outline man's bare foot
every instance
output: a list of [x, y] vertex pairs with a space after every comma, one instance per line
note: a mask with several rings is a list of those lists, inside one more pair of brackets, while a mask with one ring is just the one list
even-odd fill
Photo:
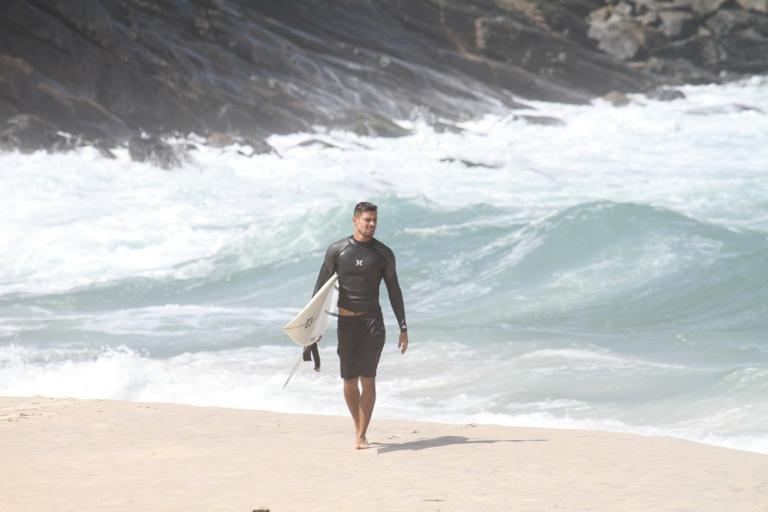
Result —
[[358, 450], [364, 449], [368, 449], [369, 448], [369, 444], [365, 436], [361, 436], [356, 438], [355, 448]]

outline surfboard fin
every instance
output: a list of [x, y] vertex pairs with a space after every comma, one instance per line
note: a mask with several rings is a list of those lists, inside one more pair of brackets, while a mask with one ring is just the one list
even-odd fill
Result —
[[302, 356], [300, 355], [295, 364], [293, 368], [282, 387], [284, 390], [300, 365], [302, 361]]

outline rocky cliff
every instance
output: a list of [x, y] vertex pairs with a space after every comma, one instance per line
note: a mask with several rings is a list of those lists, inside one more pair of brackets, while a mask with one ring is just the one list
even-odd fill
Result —
[[315, 125], [337, 126], [363, 133], [397, 135], [401, 130], [389, 120], [420, 113], [453, 120], [514, 107], [525, 98], [579, 103], [612, 91], [647, 91], [662, 85], [723, 80], [768, 70], [768, 0], [646, 0], [610, 2], [591, 0], [538, 1], [526, 0], [293, 0], [289, 1], [205, 0], [6, 0], [0, 13], [0, 148], [63, 149], [86, 142], [108, 147], [142, 137], [194, 132], [224, 142], [238, 137], [262, 146], [258, 141], [269, 134], [311, 129]]

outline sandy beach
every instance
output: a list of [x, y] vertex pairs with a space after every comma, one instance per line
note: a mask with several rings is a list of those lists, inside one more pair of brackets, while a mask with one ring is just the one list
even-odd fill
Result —
[[250, 511], [261, 508], [273, 511], [492, 511], [636, 511], [768, 511], [768, 456], [672, 439], [586, 431], [388, 421], [374, 419], [369, 435], [371, 450], [353, 451], [351, 421], [342, 417], [298, 415], [181, 405], [93, 400], [4, 397], [0, 399], [0, 500], [3, 512], [55, 511]]

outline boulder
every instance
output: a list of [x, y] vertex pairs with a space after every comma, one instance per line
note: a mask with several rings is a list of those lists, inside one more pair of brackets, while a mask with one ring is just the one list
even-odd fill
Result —
[[566, 124], [562, 119], [546, 116], [522, 115], [514, 115], [513, 119], [517, 120], [521, 120], [529, 124], [545, 126], [565, 126]]
[[103, 158], [110, 159], [116, 159], [116, 157], [112, 150], [116, 146], [113, 142], [101, 139], [91, 142], [91, 144], [99, 153]]
[[411, 131], [402, 127], [393, 121], [383, 116], [371, 113], [363, 112], [349, 112], [343, 117], [331, 124], [331, 127], [354, 133], [361, 136], [382, 137], [388, 137], [392, 138], [412, 135]]
[[705, 22], [705, 26], [709, 29], [714, 36], [723, 38], [742, 30], [750, 28], [768, 29], [768, 19], [764, 15], [758, 14], [748, 11], [732, 9], [722, 9], [712, 16]]
[[707, 15], [715, 12], [726, 3], [729, 1], [727, 0], [676, 0], [676, 5], [685, 6], [689, 8], [699, 15]]
[[292, 147], [318, 147], [322, 149], [336, 149], [343, 150], [343, 148], [339, 146], [317, 138], [313, 138], [308, 140], [303, 141]]
[[436, 133], [448, 133], [461, 134], [467, 131], [466, 130], [454, 124], [443, 121], [436, 120], [429, 123]]
[[598, 48], [618, 59], [623, 60], [628, 60], [634, 58], [645, 43], [645, 33], [641, 24], [635, 21], [629, 20], [613, 14], [607, 21], [601, 22], [593, 22], [590, 26], [588, 33], [588, 37], [599, 41]]
[[478, 168], [476, 167], [491, 169], [497, 169], [501, 167], [496, 164], [488, 164], [480, 162], [476, 162], [458, 158], [450, 157], [444, 157], [439, 160], [440, 162], [451, 163], [460, 163], [466, 167], [471, 168]]
[[279, 152], [273, 147], [263, 139], [254, 137], [244, 137], [242, 140], [244, 144], [249, 145], [253, 150], [253, 155], [260, 154], [274, 154], [280, 156]]
[[[737, 78], [742, 74], [764, 74], [768, 67], [768, 0], [735, 2], [731, 0], [626, 0], [618, 5], [608, 5], [592, 11], [588, 19], [590, 26], [589, 35], [599, 41], [598, 48], [622, 60], [632, 60], [626, 64], [637, 69], [644, 69], [653, 76], [661, 76], [669, 84], [684, 83], [687, 79], [692, 83], [705, 83]], [[667, 64], [659, 66], [651, 61], [656, 58], [666, 59]]]
[[706, 107], [690, 110], [687, 112], [688, 114], [704, 116], [720, 115], [747, 112], [753, 112], [757, 114], [764, 115], [765, 111], [753, 106], [737, 104], [729, 104], [725, 105], [719, 105], [710, 107]]
[[0, 131], [0, 149], [9, 150], [17, 149], [25, 154], [40, 150], [53, 151], [60, 151], [72, 149], [78, 145], [77, 138], [60, 132], [55, 125], [35, 115], [29, 114], [19, 114], [8, 119]]
[[738, 5], [744, 9], [764, 13], [768, 13], [768, 0], [736, 0]]
[[[687, 39], [673, 42], [663, 46], [656, 48], [651, 51], [653, 55], [669, 59], [678, 60], [683, 59], [688, 61], [698, 67], [708, 70], [715, 68], [719, 68], [721, 63], [727, 58], [727, 54], [718, 39], [708, 35], [698, 35], [698, 34]], [[701, 75], [708, 76], [712, 73]]]
[[702, 67], [698, 66], [686, 58], [681, 58], [654, 56], [647, 60], [643, 66], [646, 71], [655, 74], [653, 75], [661, 74], [667, 77], [668, 83], [676, 85], [691, 84], [696, 84], [717, 83], [723, 81], [720, 76]]
[[616, 91], [612, 91], [602, 97], [602, 99], [610, 103], [616, 107], [620, 107], [629, 105], [631, 101], [627, 95], [621, 92]]
[[633, 2], [639, 6], [638, 11], [654, 11], [659, 12], [667, 10], [683, 10], [695, 13], [700, 16], [704, 16], [714, 12], [730, 0], [636, 0]]
[[129, 154], [132, 160], [139, 162], [146, 162], [166, 170], [181, 166], [183, 161], [188, 159], [188, 156], [184, 150], [180, 148], [176, 148], [165, 142], [155, 137], [145, 137], [135, 136], [130, 139], [128, 146]]
[[242, 153], [250, 157], [258, 154], [277, 153], [274, 148], [261, 138], [237, 135], [218, 132], [210, 132], [206, 138], [205, 144], [212, 147], [222, 148], [236, 144], [250, 146], [253, 150], [249, 153]]
[[671, 38], [686, 37], [694, 33], [696, 26], [694, 14], [687, 11], [663, 11], [657, 14], [661, 21], [661, 30], [667, 38]]
[[646, 95], [647, 98], [659, 101], [673, 101], [679, 99], [684, 99], [686, 98], [685, 94], [681, 91], [673, 89], [668, 89], [660, 88], [652, 91], [647, 92]]
[[236, 143], [237, 141], [234, 136], [227, 134], [219, 132], [210, 132], [206, 138], [205, 144], [210, 146], [219, 148], [229, 146]]
[[659, 17], [659, 13], [655, 11], [649, 11], [639, 17], [640, 24], [645, 27], [654, 25], [658, 23], [660, 18]]

